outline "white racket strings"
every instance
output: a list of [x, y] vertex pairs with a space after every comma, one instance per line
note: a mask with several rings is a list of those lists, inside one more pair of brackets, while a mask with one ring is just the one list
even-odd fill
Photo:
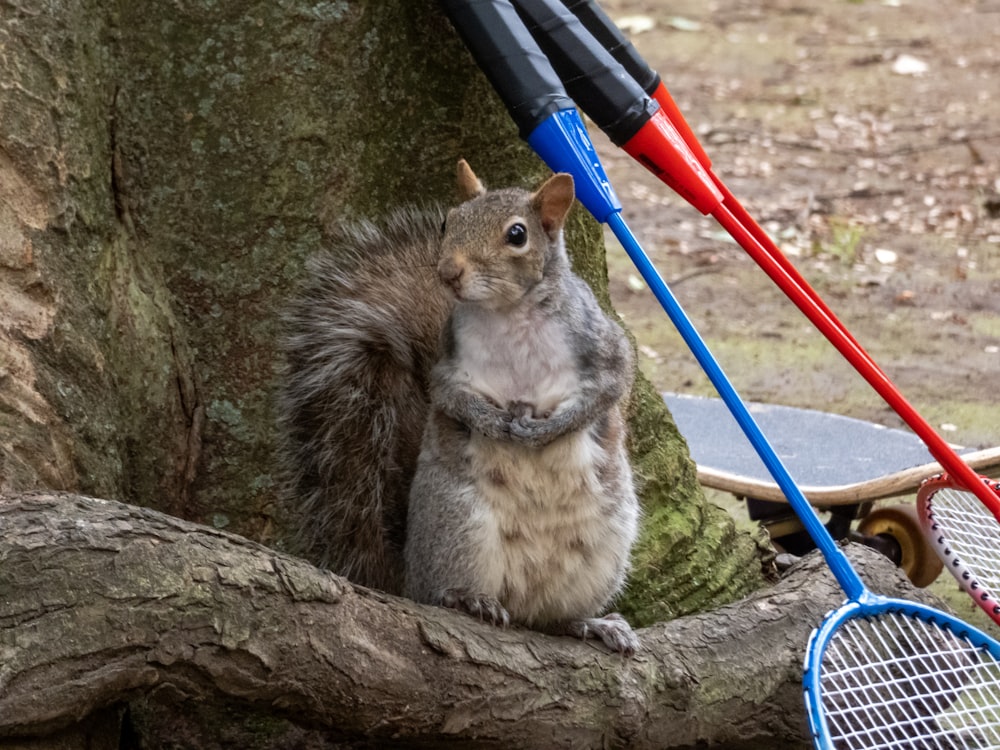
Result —
[[989, 511], [974, 494], [966, 491], [945, 487], [936, 491], [930, 499], [929, 507], [939, 530], [956, 558], [970, 570], [987, 589], [995, 595], [1000, 591], [1000, 525]]
[[910, 614], [892, 612], [875, 617], [849, 619], [836, 630], [824, 654], [820, 673], [821, 695], [833, 747], [844, 750], [884, 748], [916, 750], [974, 748], [1000, 748], [1000, 664], [989, 652], [976, 646], [961, 635]]

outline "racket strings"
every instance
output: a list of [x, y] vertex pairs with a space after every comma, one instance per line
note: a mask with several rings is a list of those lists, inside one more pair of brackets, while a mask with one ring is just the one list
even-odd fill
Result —
[[961, 561], [994, 596], [1000, 591], [1000, 526], [994, 517], [972, 492], [945, 487], [936, 491], [930, 499], [929, 508], [935, 522], [936, 530], [941, 532], [954, 557]]
[[826, 648], [821, 665], [821, 699], [833, 747], [844, 750], [879, 748], [935, 749], [968, 748], [1000, 748], [1000, 664], [985, 650], [976, 647], [966, 639], [935, 624], [903, 613], [888, 613], [872, 618], [854, 618], [837, 628]]

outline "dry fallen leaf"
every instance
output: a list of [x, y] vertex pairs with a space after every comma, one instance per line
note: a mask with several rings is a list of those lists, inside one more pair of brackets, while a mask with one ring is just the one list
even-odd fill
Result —
[[700, 31], [702, 28], [702, 23], [679, 16], [674, 16], [669, 19], [668, 24], [671, 28], [681, 31]]
[[622, 16], [616, 20], [618, 27], [627, 34], [640, 34], [651, 30], [656, 27], [656, 22], [650, 16], [646, 15], [637, 14], [633, 15]]
[[639, 352], [644, 356], [650, 359], [656, 359], [660, 357], [657, 351], [646, 345], [640, 345], [638, 348]]
[[634, 274], [629, 274], [627, 278], [627, 286], [631, 291], [638, 292], [645, 290], [646, 286], [645, 282], [638, 276]]
[[913, 75], [915, 76], [922, 75], [928, 72], [929, 66], [926, 62], [910, 55], [902, 54], [896, 58], [892, 65], [892, 71], [899, 75]]
[[892, 265], [896, 263], [898, 258], [897, 253], [891, 250], [882, 248], [879, 248], [874, 251], [874, 254], [876, 261], [883, 265]]

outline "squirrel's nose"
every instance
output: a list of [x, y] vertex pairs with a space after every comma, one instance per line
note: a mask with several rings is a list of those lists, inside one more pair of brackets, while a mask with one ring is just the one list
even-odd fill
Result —
[[443, 258], [438, 267], [439, 277], [444, 284], [456, 290], [460, 288], [462, 278], [465, 272], [465, 266], [454, 258]]

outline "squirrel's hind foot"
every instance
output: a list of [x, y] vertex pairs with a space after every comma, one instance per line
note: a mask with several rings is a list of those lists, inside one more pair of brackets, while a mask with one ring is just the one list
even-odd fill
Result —
[[510, 621], [510, 617], [508, 612], [498, 600], [485, 594], [478, 594], [462, 589], [446, 589], [442, 594], [439, 602], [441, 606], [456, 609], [502, 628], [508, 628]]
[[614, 612], [601, 617], [586, 618], [569, 622], [566, 626], [565, 633], [585, 640], [589, 638], [600, 638], [609, 649], [627, 657], [632, 656], [639, 648], [639, 640], [629, 624], [621, 614]]

